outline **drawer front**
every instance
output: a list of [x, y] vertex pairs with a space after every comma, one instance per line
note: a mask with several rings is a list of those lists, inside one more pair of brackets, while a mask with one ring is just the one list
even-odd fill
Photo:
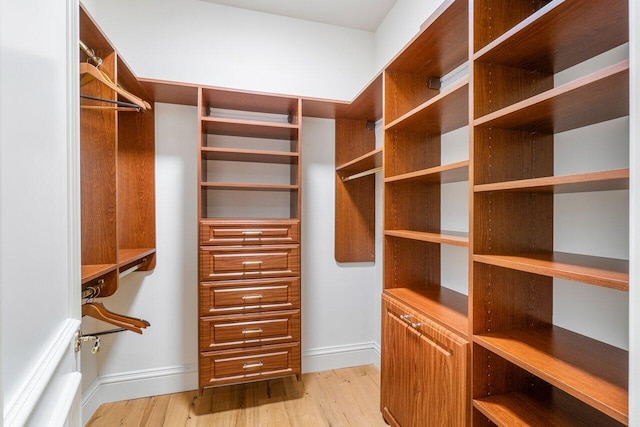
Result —
[[254, 245], [277, 244], [290, 244], [299, 243], [300, 239], [300, 226], [299, 221], [288, 221], [284, 220], [280, 221], [224, 221], [204, 220], [200, 222], [200, 241], [202, 245]]
[[205, 351], [274, 344], [298, 341], [300, 340], [300, 310], [252, 316], [205, 317], [200, 319], [200, 350]]
[[202, 282], [200, 288], [200, 316], [230, 314], [249, 313], [282, 310], [296, 309], [300, 308], [300, 278], [283, 278], [278, 279], [234, 281]]
[[273, 245], [266, 247], [227, 247], [205, 246], [201, 247], [200, 254], [201, 280], [218, 279], [253, 278], [300, 276], [300, 266], [299, 245]]
[[201, 353], [200, 358], [200, 387], [212, 386], [236, 383], [242, 381], [252, 381], [291, 375], [297, 375], [301, 373], [300, 364], [300, 343], [292, 343], [291, 344], [267, 346], [249, 350], [233, 351], [221, 351]]

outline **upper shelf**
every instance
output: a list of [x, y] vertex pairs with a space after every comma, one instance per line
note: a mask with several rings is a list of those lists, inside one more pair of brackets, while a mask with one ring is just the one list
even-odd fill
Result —
[[467, 181], [469, 173], [469, 161], [462, 161], [455, 163], [449, 164], [393, 176], [385, 178], [385, 183], [410, 182], [433, 183], [442, 184]]
[[357, 158], [336, 167], [336, 172], [338, 172], [342, 178], [346, 180], [347, 177], [361, 174], [369, 171], [376, 170], [382, 166], [382, 152], [383, 148], [380, 147]]
[[629, 188], [629, 169], [612, 170], [561, 176], [555, 176], [478, 185], [474, 187], [474, 192], [511, 191], [531, 192], [544, 193], [554, 193], [558, 194], [569, 193], [621, 190]]
[[295, 152], [284, 152], [264, 150], [242, 149], [203, 147], [201, 151], [202, 158], [208, 160], [218, 160], [229, 161], [250, 162], [271, 163], [280, 164], [296, 164], [299, 159], [299, 154]]
[[299, 125], [270, 122], [259, 122], [250, 120], [221, 118], [215, 117], [202, 117], [201, 120], [203, 131], [208, 134], [212, 134], [236, 136], [273, 139], [286, 140], [291, 140], [296, 139], [299, 131]]
[[311, 98], [302, 98], [302, 105], [303, 115], [306, 117], [329, 118], [335, 118], [370, 121], [374, 122], [382, 118], [382, 73], [379, 73], [351, 102], [343, 101], [335, 101], [323, 99]]
[[212, 108], [228, 110], [264, 113], [268, 114], [291, 115], [293, 124], [298, 124], [299, 102], [298, 98], [276, 95], [271, 95], [240, 91], [235, 91], [218, 88], [202, 88], [202, 105], [208, 108]]
[[474, 121], [475, 126], [525, 130], [551, 134], [578, 128], [616, 118], [622, 117], [629, 114], [629, 61], [625, 60], [617, 64], [605, 68], [596, 72], [494, 112], [479, 118]]
[[413, 132], [424, 132], [434, 134], [446, 133], [459, 128], [468, 124], [468, 77], [453, 84], [445, 91], [434, 97], [398, 118], [385, 126], [385, 131], [390, 131], [410, 129]]
[[[468, 0], [446, 0], [430, 17], [423, 25], [420, 33], [410, 41], [402, 51], [389, 63], [387, 70], [420, 74], [427, 76], [434, 76], [441, 77], [466, 62], [468, 58]], [[426, 60], [437, 57], [437, 60]]]
[[555, 73], [561, 71], [628, 41], [628, 1], [613, 0], [604, 4], [601, 0], [554, 0], [483, 48], [474, 55], [475, 60], [500, 64], [520, 68]]
[[266, 184], [244, 183], [211, 182], [202, 182], [200, 186], [204, 189], [221, 190], [233, 190], [256, 191], [296, 191], [300, 188], [298, 185], [276, 184]]
[[555, 252], [553, 253], [544, 253], [513, 255], [473, 255], [473, 261], [541, 275], [560, 278], [624, 291], [629, 291], [629, 262], [624, 260], [575, 254]]
[[440, 244], [465, 247], [469, 247], [469, 238], [468, 233], [464, 232], [449, 231], [431, 232], [426, 232], [410, 230], [387, 230], [384, 231], [384, 235], [394, 237]]

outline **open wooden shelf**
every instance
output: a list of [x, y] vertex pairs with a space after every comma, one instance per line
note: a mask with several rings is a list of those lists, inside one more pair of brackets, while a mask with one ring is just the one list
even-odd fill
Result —
[[206, 160], [217, 160], [228, 161], [251, 162], [285, 164], [296, 164], [299, 160], [299, 153], [293, 152], [285, 152], [264, 150], [242, 149], [220, 148], [202, 147], [201, 152], [202, 158]]
[[384, 294], [405, 304], [419, 312], [426, 317], [451, 330], [466, 338], [468, 335], [468, 297], [445, 287], [436, 286], [418, 289], [397, 287], [399, 288], [388, 288], [383, 291]]
[[478, 61], [500, 64], [524, 69], [555, 73], [561, 71], [626, 42], [628, 38], [628, 4], [625, 0], [607, 3], [605, 13], [602, 13], [603, 5], [600, 0], [554, 0], [527, 18], [476, 53], [473, 58]]
[[425, 232], [409, 230], [385, 230], [383, 235], [394, 237], [413, 240], [464, 247], [469, 247], [469, 237], [468, 233], [451, 231], [441, 231], [440, 233], [432, 232]]
[[84, 284], [90, 281], [98, 278], [117, 269], [118, 265], [114, 264], [101, 264], [97, 265], [81, 265], [81, 283]]
[[341, 101], [313, 98], [302, 98], [302, 104], [303, 116], [308, 117], [359, 120], [374, 122], [382, 118], [382, 73], [378, 73], [371, 81], [351, 102], [347, 101]]
[[157, 250], [154, 248], [138, 248], [134, 249], [118, 249], [118, 263], [119, 267], [121, 267], [134, 263], [147, 257], [154, 254]]
[[287, 140], [296, 139], [299, 131], [299, 126], [295, 125], [273, 122], [266, 122], [238, 119], [232, 119], [212, 117], [202, 117], [201, 119], [203, 132], [207, 134], [211, 134], [260, 138]]
[[551, 389], [547, 396], [535, 396], [530, 393], [520, 391], [501, 394], [473, 400], [473, 406], [499, 427], [550, 425], [559, 427], [586, 426], [612, 427], [624, 425], [555, 388]]
[[623, 423], [628, 423], [628, 352], [556, 326], [512, 330], [503, 332], [488, 333], [474, 336], [474, 342], [482, 346], [558, 388], [615, 419]]
[[382, 166], [382, 152], [383, 148], [379, 147], [357, 158], [337, 166], [336, 171], [340, 173], [341, 177], [358, 174], [373, 169], [378, 168]]
[[574, 129], [624, 116], [629, 114], [629, 62], [626, 60], [537, 95], [479, 118], [474, 121], [475, 126], [526, 130], [552, 134]]
[[468, 124], [468, 77], [453, 84], [445, 91], [434, 97], [394, 120], [385, 126], [385, 131], [405, 130], [409, 129], [413, 132], [422, 132], [434, 134], [446, 133], [459, 128]]
[[538, 178], [496, 183], [478, 185], [474, 186], [474, 192], [513, 191], [547, 193], [554, 193], [558, 194], [569, 193], [602, 191], [623, 190], [629, 188], [629, 169], [618, 169], [616, 170], [602, 171], [569, 175]]
[[211, 182], [202, 182], [201, 185], [203, 189], [239, 190], [264, 191], [285, 191], [298, 190], [300, 186], [296, 185], [274, 184], [263, 184], [241, 183], [212, 182]]
[[450, 183], [467, 181], [469, 173], [469, 161], [463, 161], [455, 163], [444, 165], [413, 172], [398, 175], [385, 178], [385, 183], [413, 182], [445, 184]]
[[506, 268], [574, 281], [625, 291], [629, 291], [629, 262], [624, 260], [558, 252], [548, 253], [517, 255], [473, 255], [474, 261]]
[[[421, 32], [412, 40], [405, 47], [387, 66], [388, 70], [414, 73], [441, 77], [467, 61], [468, 57], [468, 2], [459, 0], [445, 0], [443, 4], [439, 7], [421, 27]], [[424, 60], [426, 58], [435, 60]]]
[[299, 109], [299, 99], [281, 95], [260, 93], [247, 91], [242, 91], [211, 87], [202, 87], [202, 106], [205, 108], [213, 108], [248, 112], [255, 113], [277, 114], [286, 116], [291, 114], [294, 119], [294, 123], [296, 123]]

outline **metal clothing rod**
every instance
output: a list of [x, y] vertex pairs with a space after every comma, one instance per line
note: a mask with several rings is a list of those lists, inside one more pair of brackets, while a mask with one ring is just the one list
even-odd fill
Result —
[[345, 177], [342, 178], [343, 183], [344, 182], [352, 180], [370, 175], [382, 171], [382, 167], [377, 167], [368, 170]]
[[116, 329], [108, 330], [100, 332], [94, 333], [86, 334], [86, 336], [94, 336], [94, 337], [106, 335], [123, 332], [127, 330], [127, 329], [122, 328], [118, 328]]
[[80, 94], [80, 98], [94, 101], [103, 102], [114, 104], [118, 106], [129, 108], [135, 108], [137, 112], [141, 111], [141, 109], [138, 105], [122, 101], [113, 100], [96, 97]]
[[137, 264], [119, 273], [119, 278], [122, 278], [129, 274], [134, 272], [141, 268], [144, 263], [146, 262], [146, 258], [144, 258]]
[[79, 40], [79, 45], [81, 49], [85, 52], [89, 59], [96, 67], [100, 67], [100, 66], [103, 62], [101, 57], [96, 56], [95, 51], [91, 48], [86, 45], [82, 40]]

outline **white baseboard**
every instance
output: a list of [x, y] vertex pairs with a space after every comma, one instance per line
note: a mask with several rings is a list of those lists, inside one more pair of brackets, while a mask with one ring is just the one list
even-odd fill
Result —
[[197, 389], [198, 385], [197, 374], [197, 363], [187, 365], [145, 370], [100, 376], [84, 392], [82, 398], [82, 421], [84, 425], [101, 404], [119, 401], [193, 390]]
[[307, 350], [303, 352], [302, 361], [303, 372], [307, 373], [358, 366], [373, 364], [380, 367], [380, 350], [378, 344], [374, 342], [361, 343], [346, 345], [325, 347]]
[[[100, 376], [84, 392], [82, 396], [82, 421], [84, 425], [101, 404], [118, 401], [193, 390], [197, 389], [198, 385], [197, 372], [197, 364], [187, 365]], [[303, 372], [306, 373], [373, 364], [380, 367], [380, 348], [378, 343], [371, 342], [357, 344], [326, 347], [304, 351], [302, 357]]]

